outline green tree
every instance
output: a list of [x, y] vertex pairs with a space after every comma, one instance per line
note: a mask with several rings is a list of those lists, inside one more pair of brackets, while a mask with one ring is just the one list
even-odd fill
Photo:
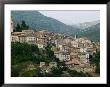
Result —
[[96, 66], [96, 73], [100, 74], [100, 52], [99, 52], [95, 54], [95, 58], [92, 58], [90, 63], [93, 64], [97, 65]]
[[69, 70], [67, 70], [69, 74], [73, 77], [86, 77], [87, 75], [82, 72], [76, 72], [78, 71], [67, 69]]
[[23, 20], [21, 24], [21, 29], [23, 30], [27, 30], [29, 28], [28, 24], [27, 26], [24, 20]]
[[57, 77], [61, 77], [62, 71], [62, 69], [57, 67], [58, 68], [52, 68], [52, 76]]
[[15, 28], [15, 31], [21, 32], [21, 28], [20, 24], [17, 24]]
[[18, 23], [15, 28], [15, 32], [21, 32], [23, 30], [28, 30], [29, 28], [29, 26], [25, 23], [24, 19], [21, 23], [21, 24]]

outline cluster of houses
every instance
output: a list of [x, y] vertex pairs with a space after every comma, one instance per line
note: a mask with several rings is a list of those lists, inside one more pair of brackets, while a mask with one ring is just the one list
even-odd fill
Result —
[[87, 38], [85, 37], [81, 38], [77, 38], [75, 34], [75, 37], [68, 36], [58, 33], [49, 32], [46, 30], [38, 30], [40, 31], [28, 29], [29, 30], [22, 30], [22, 32], [13, 32], [13, 26], [12, 24], [11, 31], [11, 42], [18, 42], [23, 43], [34, 44], [38, 46], [38, 48], [44, 49], [48, 44], [52, 45], [52, 48], [51, 48], [54, 53], [54, 54], [56, 57], [57, 58], [61, 61], [65, 63], [67, 67], [73, 70], [75, 70], [79, 72], [81, 71], [84, 72], [95, 72], [96, 65], [95, 67], [95, 65], [91, 65], [90, 62], [90, 57], [91, 59], [94, 55], [95, 54], [99, 51], [100, 51], [100, 44], [98, 43], [93, 42]]
[[[56, 68], [57, 66], [57, 62], [51, 62], [47, 63], [43, 62], [40, 62], [39, 66], [41, 70], [41, 72], [45, 74], [46, 73], [47, 73], [51, 72], [52, 68]], [[36, 69], [36, 67], [32, 64], [30, 63], [27, 67], [29, 68], [26, 68], [26, 71], [28, 71]]]

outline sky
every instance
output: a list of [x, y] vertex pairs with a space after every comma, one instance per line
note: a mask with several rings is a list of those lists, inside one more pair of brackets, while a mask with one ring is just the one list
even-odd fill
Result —
[[38, 11], [41, 13], [46, 16], [54, 18], [66, 24], [70, 24], [69, 25], [81, 23], [95, 21], [100, 19], [100, 11], [84, 11], [80, 10], [82, 11]]

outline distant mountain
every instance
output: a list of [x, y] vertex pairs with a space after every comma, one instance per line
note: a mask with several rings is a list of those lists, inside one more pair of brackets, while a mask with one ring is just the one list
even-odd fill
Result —
[[[69, 35], [74, 35], [79, 29], [65, 24], [53, 18], [45, 16], [39, 12], [37, 11], [12, 11], [11, 15], [13, 20], [16, 26], [17, 23], [21, 23], [22, 19], [23, 20], [25, 21], [27, 25], [30, 25], [28, 26], [32, 29], [40, 30], [44, 29], [49, 31], [52, 32], [56, 32], [63, 33]], [[73, 33], [70, 32], [71, 30], [72, 32]]]
[[79, 32], [78, 36], [80, 37], [84, 36], [82, 37], [87, 37], [92, 40], [94, 41], [98, 41], [99, 43], [100, 39], [100, 23], [99, 23], [95, 25], [94, 25], [83, 30]]
[[[11, 14], [12, 19], [14, 22], [16, 27], [17, 23], [21, 23], [22, 19], [23, 20], [25, 21], [28, 26], [29, 24], [30, 29], [40, 30], [44, 29], [49, 31], [50, 32], [62, 33], [66, 35], [76, 36], [74, 35], [82, 36], [84, 36], [91, 37], [89, 38], [95, 41], [99, 41], [97, 40], [99, 37], [101, 35], [99, 34], [100, 28], [99, 24], [95, 26], [95, 22], [91, 23], [88, 23], [88, 22], [84, 24], [79, 24], [82, 25], [86, 25], [86, 27], [80, 27], [82, 26], [78, 27], [77, 25], [72, 25], [74, 26], [67, 25], [53, 18], [45, 16], [39, 12], [37, 11], [12, 11]], [[98, 35], [95, 35], [93, 35], [96, 33], [96, 34]], [[98, 37], [96, 36], [99, 35], [99, 36]]]
[[100, 20], [95, 21], [89, 22], [80, 23], [72, 26], [75, 26], [81, 29], [85, 29], [97, 24], [100, 23]]

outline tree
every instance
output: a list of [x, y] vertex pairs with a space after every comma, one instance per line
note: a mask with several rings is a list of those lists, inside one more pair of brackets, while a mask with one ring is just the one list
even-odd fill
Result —
[[73, 77], [86, 77], [87, 75], [82, 72], [76, 72], [78, 71], [67, 69], [69, 70], [67, 70], [69, 74]]
[[21, 32], [23, 30], [28, 30], [29, 28], [28, 24], [27, 26], [26, 24], [24, 20], [23, 20], [21, 24], [18, 23], [15, 28], [15, 32]]
[[20, 32], [21, 30], [20, 24], [17, 24], [16, 29], [15, 27], [15, 31], [16, 31]]
[[33, 44], [31, 46], [31, 50], [32, 52], [36, 52], [38, 55], [39, 51], [38, 46]]
[[62, 71], [62, 69], [57, 67], [58, 68], [52, 68], [52, 76], [57, 77], [61, 77]]
[[36, 75], [37, 70], [35, 69], [33, 70], [25, 71], [20, 73], [19, 76], [22, 77], [35, 77]]
[[95, 58], [91, 59], [90, 63], [93, 64], [97, 65], [96, 66], [96, 73], [100, 74], [100, 52], [98, 52], [97, 54], [96, 52]]
[[28, 24], [27, 26], [24, 20], [23, 19], [21, 26], [22, 31], [23, 30], [27, 30], [29, 28]]

